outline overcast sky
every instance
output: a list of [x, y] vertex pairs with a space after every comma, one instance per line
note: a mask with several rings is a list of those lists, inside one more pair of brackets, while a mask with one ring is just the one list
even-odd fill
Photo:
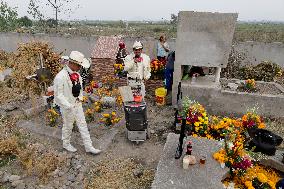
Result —
[[[239, 13], [238, 20], [245, 21], [260, 21], [264, 20], [275, 21], [284, 21], [284, 0], [139, 0], [74, 0], [74, 1], [81, 6], [75, 13], [69, 16], [65, 15], [59, 15], [59, 19], [70, 19], [107, 20], [155, 20], [170, 19], [170, 14], [177, 14], [180, 10], [197, 11], [222, 12], [235, 12]], [[29, 0], [3, 0], [12, 6], [17, 6], [20, 17], [21, 16], [27, 15]], [[54, 14], [51, 9], [45, 8], [46, 13], [50, 18]], [[40, 0], [44, 2], [48, 0]]]

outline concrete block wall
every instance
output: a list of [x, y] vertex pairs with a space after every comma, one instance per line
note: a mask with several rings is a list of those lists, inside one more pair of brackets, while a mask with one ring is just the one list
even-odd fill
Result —
[[190, 99], [195, 100], [204, 105], [206, 109], [210, 114], [232, 116], [240, 116], [246, 113], [249, 108], [259, 107], [258, 113], [264, 116], [276, 118], [284, 118], [284, 106], [283, 108], [284, 100], [284, 95], [265, 95], [250, 93], [229, 91], [218, 89], [206, 88], [199, 86], [195, 86], [186, 84], [182, 84], [182, 88], [183, 96], [184, 97], [188, 96]]
[[[73, 50], [77, 50], [82, 52], [86, 57], [90, 57], [93, 49], [96, 43], [97, 38], [96, 36], [90, 37], [86, 37], [70, 36], [66, 35], [64, 36], [48, 34], [30, 34], [8, 33], [0, 33], [0, 48], [8, 52], [16, 51], [18, 43], [23, 43], [35, 40], [46, 41], [53, 45], [58, 52], [63, 52], [67, 55]], [[259, 63], [265, 60], [270, 60], [276, 63], [284, 68], [284, 44], [280, 42], [269, 43], [257, 42], [253, 42], [250, 41], [246, 42], [239, 42], [234, 44], [234, 49], [238, 52], [244, 52], [247, 57], [243, 62], [243, 64], [247, 64], [249, 62], [255, 64]], [[156, 57], [156, 51], [157, 39], [153, 38], [128, 38], [124, 38], [128, 51], [131, 52], [132, 50], [132, 46], [135, 40], [141, 40], [144, 44], [144, 52], [151, 57], [151, 59]], [[172, 50], [176, 50], [176, 44], [175, 39], [168, 39], [168, 42]]]

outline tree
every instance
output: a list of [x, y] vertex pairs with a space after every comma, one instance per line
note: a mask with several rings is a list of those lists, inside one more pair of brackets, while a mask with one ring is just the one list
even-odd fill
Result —
[[0, 4], [0, 30], [2, 31], [6, 31], [15, 29], [17, 25], [17, 18], [18, 14], [16, 8], [11, 7], [10, 8], [6, 2], [1, 1]]
[[39, 1], [37, 0], [30, 0], [28, 8], [28, 14], [32, 15], [33, 18], [39, 20], [39, 21], [43, 21], [44, 20], [44, 16], [41, 12], [39, 8]]
[[69, 4], [75, 0], [30, 0], [29, 9], [28, 13], [34, 16], [35, 19], [42, 20], [45, 18], [39, 8], [39, 5], [44, 3], [47, 6], [51, 7], [53, 10], [55, 14], [55, 16], [54, 20], [56, 21], [56, 25], [58, 25], [58, 19], [59, 13], [69, 14], [74, 10], [79, 7], [78, 4], [75, 8], [71, 8]]
[[18, 22], [20, 26], [31, 27], [32, 25], [33, 24], [31, 19], [30, 19], [26, 16], [20, 18], [19, 17]]
[[177, 25], [178, 20], [178, 16], [174, 14], [171, 14], [171, 22], [170, 20], [171, 24]]

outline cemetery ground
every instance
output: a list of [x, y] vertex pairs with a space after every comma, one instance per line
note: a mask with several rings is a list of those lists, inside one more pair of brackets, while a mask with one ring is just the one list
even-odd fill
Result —
[[[174, 112], [172, 106], [156, 106], [151, 95], [147, 100], [149, 125], [151, 136], [149, 140], [138, 144], [128, 141], [125, 135], [125, 123], [123, 119], [117, 124], [112, 127], [107, 127], [101, 124], [96, 120], [88, 124], [93, 141], [95, 146], [99, 144], [104, 151], [101, 155], [94, 156], [85, 153], [81, 141], [79, 133], [75, 131], [72, 136], [72, 142], [78, 150], [75, 154], [68, 153], [62, 149], [59, 128], [51, 128], [45, 124], [44, 112], [34, 116], [26, 117], [21, 110], [22, 107], [27, 108], [24, 104], [31, 103], [29, 101], [22, 104], [9, 104], [9, 106], [1, 106], [2, 114], [4, 109], [6, 115], [1, 114], [1, 136], [6, 137], [5, 141], [1, 140], [1, 155], [3, 155], [3, 150], [6, 155], [1, 157], [0, 164], [1, 188], [90, 188], [150, 188], [154, 179], [155, 171], [164, 147], [168, 133], [174, 132], [172, 127], [174, 119]], [[266, 119], [267, 128], [280, 136], [284, 136], [284, 120]], [[123, 110], [116, 110], [119, 116], [123, 117]], [[284, 149], [281, 145], [279, 149]], [[173, 157], [175, 151], [172, 151]]]
[[[1, 148], [6, 148], [8, 156], [4, 157], [1, 156], [1, 183], [3, 188], [26, 186], [26, 188], [57, 188], [144, 188], [149, 188], [154, 178], [155, 170], [164, 146], [167, 132], [170, 132], [173, 120], [173, 110], [169, 107], [156, 107], [153, 101], [149, 99], [148, 110], [149, 125], [151, 134], [151, 138], [144, 142], [138, 144], [128, 141], [125, 135], [125, 128], [123, 119], [116, 125], [110, 128], [104, 126], [97, 120], [89, 124], [90, 131], [95, 147], [99, 147], [103, 149], [103, 153], [96, 156], [90, 155], [85, 153], [81, 141], [79, 133], [75, 131], [72, 136], [73, 140], [72, 142], [79, 151], [73, 154], [65, 152], [62, 148], [62, 143], [60, 139], [60, 132], [56, 133], [59, 128], [52, 128], [44, 124], [44, 113], [28, 118], [23, 118], [19, 110], [21, 105], [13, 105], [18, 109], [12, 110], [12, 105], [6, 109], [7, 117], [2, 115], [1, 120], [1, 133], [6, 132], [11, 132], [6, 140], [6, 145], [1, 143]], [[26, 146], [26, 152], [17, 152], [15, 148], [19, 148], [16, 143]], [[18, 183], [10, 179], [11, 175], [20, 175]], [[123, 116], [123, 111], [117, 111], [119, 116]], [[99, 142], [94, 139], [103, 139]], [[41, 156], [38, 160], [35, 155]], [[22, 155], [14, 156], [14, 153]]]

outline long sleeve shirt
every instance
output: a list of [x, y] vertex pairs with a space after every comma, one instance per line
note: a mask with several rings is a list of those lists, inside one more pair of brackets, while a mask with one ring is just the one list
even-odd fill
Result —
[[125, 61], [125, 65], [124, 70], [127, 71], [128, 71], [128, 73], [127, 77], [133, 78], [134, 79], [147, 80], [150, 78], [151, 74], [150, 59], [148, 55], [141, 53], [142, 61], [137, 63], [134, 62], [134, 57], [135, 57], [134, 53], [129, 54], [131, 55], [126, 56]]
[[[70, 109], [74, 107], [77, 98], [74, 97], [72, 93], [72, 82], [69, 76], [69, 74], [76, 73], [78, 72], [74, 72], [66, 65], [56, 76], [54, 80], [54, 103], [58, 105], [62, 108], [65, 109]], [[78, 98], [81, 100], [83, 99], [83, 89], [81, 88], [80, 94]], [[82, 79], [80, 75], [79, 80], [82, 87]]]

